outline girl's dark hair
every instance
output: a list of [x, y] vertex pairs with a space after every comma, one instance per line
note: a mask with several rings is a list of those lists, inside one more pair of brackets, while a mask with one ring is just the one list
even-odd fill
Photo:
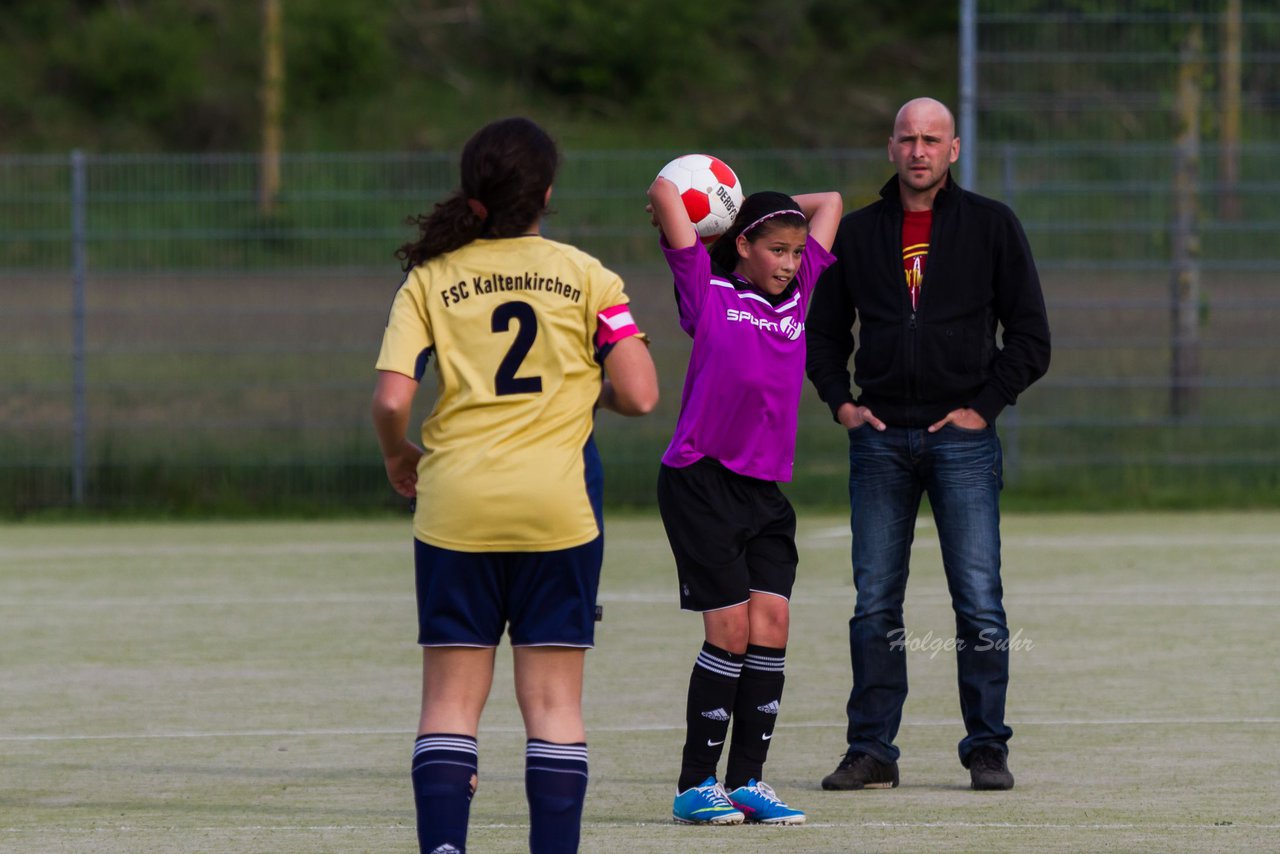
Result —
[[[760, 191], [747, 197], [729, 229], [716, 240], [708, 250], [713, 263], [725, 273], [732, 273], [736, 267], [739, 259], [736, 246], [737, 236], [754, 224], [746, 234], [748, 240], [753, 242], [779, 226], [807, 228], [807, 221], [794, 199], [787, 194], [771, 191]], [[781, 211], [794, 211], [794, 213], [777, 213]], [[761, 222], [762, 217], [769, 217]]]
[[538, 124], [524, 117], [511, 117], [495, 121], [479, 129], [464, 146], [460, 162], [460, 187], [444, 200], [436, 204], [430, 214], [419, 214], [405, 220], [419, 227], [420, 238], [402, 245], [396, 253], [405, 271], [430, 259], [463, 246], [481, 237], [511, 237], [525, 233], [544, 212], [547, 190], [552, 185], [559, 161], [557, 145]]

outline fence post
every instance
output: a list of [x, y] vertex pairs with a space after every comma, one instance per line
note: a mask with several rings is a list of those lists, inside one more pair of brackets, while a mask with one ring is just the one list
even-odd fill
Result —
[[1016, 176], [1018, 153], [1016, 143], [1005, 143], [1002, 147], [1002, 193], [1001, 200], [1016, 212], [1016, 203], [1017, 181]]
[[1201, 292], [1199, 209], [1201, 92], [1203, 69], [1201, 26], [1198, 22], [1189, 26], [1180, 46], [1175, 109], [1176, 134], [1173, 151], [1171, 249], [1171, 346], [1170, 408], [1173, 417], [1181, 418], [1197, 414], [1200, 402], [1201, 368], [1200, 296]]
[[73, 407], [72, 440], [72, 495], [75, 506], [82, 506], [86, 501], [87, 463], [86, 443], [87, 421], [85, 362], [85, 285], [87, 261], [86, 240], [86, 201], [87, 191], [85, 155], [81, 149], [75, 149], [70, 154], [71, 177], [71, 199], [72, 323], [72, 379]]
[[[1003, 446], [1005, 480], [1011, 484], [1017, 479], [1020, 463], [1019, 421], [1017, 407], [1013, 406], [1006, 410], [1004, 429], [1005, 439]], [[1017, 146], [1012, 143], [1006, 143], [1001, 147], [1002, 157], [1001, 171], [1002, 191], [1002, 200], [1011, 208], [1015, 208], [1017, 185], [1016, 177], [1017, 159]]]
[[978, 189], [978, 160], [979, 152], [977, 120], [977, 98], [978, 92], [977, 69], [977, 17], [976, 0], [960, 0], [959, 88], [959, 127], [956, 134], [961, 138], [964, 149], [958, 165], [960, 186], [973, 192]]

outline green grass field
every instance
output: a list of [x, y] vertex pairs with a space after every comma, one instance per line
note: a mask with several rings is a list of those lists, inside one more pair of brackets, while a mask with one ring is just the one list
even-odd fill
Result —
[[[587, 706], [592, 772], [582, 843], [585, 852], [1102, 851], [1273, 851], [1280, 847], [1280, 689], [1277, 685], [1280, 513], [1008, 516], [1004, 523], [1006, 604], [1018, 648], [1011, 654], [1012, 793], [972, 793], [954, 752], [960, 729], [952, 655], [930, 649], [953, 628], [934, 536], [922, 521], [908, 601], [912, 687], [900, 736], [902, 787], [889, 792], [823, 793], [817, 783], [841, 755], [849, 674], [846, 622], [852, 607], [844, 519], [801, 515], [801, 557], [782, 717], [767, 771], [779, 794], [810, 816], [803, 828], [686, 828], [670, 823], [688, 672], [701, 638], [699, 620], [676, 609], [670, 557], [656, 514], [611, 520], [602, 597], [606, 614], [588, 662]], [[0, 526], [0, 852], [272, 852], [408, 852], [416, 850], [407, 770], [419, 689], [407, 519], [310, 523], [16, 524]], [[471, 851], [512, 852], [524, 846], [523, 744], [505, 647], [481, 735], [481, 786], [471, 811]]]

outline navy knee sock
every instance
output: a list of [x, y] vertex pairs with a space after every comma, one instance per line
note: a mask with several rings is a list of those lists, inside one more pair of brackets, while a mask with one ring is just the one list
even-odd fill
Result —
[[452, 854], [465, 851], [470, 802], [474, 794], [478, 762], [476, 738], [464, 735], [432, 733], [419, 736], [416, 740], [412, 765], [412, 779], [416, 806], [418, 839], [422, 854]]
[[578, 850], [582, 812], [588, 781], [588, 752], [586, 743], [558, 744], [538, 739], [528, 739], [526, 747], [525, 783], [531, 823], [529, 840], [531, 854], [572, 854]]

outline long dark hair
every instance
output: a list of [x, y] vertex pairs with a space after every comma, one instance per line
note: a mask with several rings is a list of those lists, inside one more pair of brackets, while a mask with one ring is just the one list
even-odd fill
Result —
[[724, 273], [732, 273], [736, 268], [739, 258], [736, 246], [737, 237], [747, 229], [746, 236], [752, 243], [779, 226], [808, 228], [807, 221], [792, 197], [783, 193], [772, 191], [761, 191], [750, 195], [745, 200], [729, 229], [714, 242], [708, 251], [714, 265]]
[[545, 211], [547, 189], [552, 185], [560, 157], [555, 142], [539, 125], [527, 118], [511, 117], [492, 122], [475, 132], [463, 148], [460, 163], [460, 187], [426, 214], [409, 217], [406, 221], [419, 226], [419, 239], [403, 244], [396, 253], [405, 271], [434, 257], [461, 247], [481, 237], [511, 237], [525, 233]]

